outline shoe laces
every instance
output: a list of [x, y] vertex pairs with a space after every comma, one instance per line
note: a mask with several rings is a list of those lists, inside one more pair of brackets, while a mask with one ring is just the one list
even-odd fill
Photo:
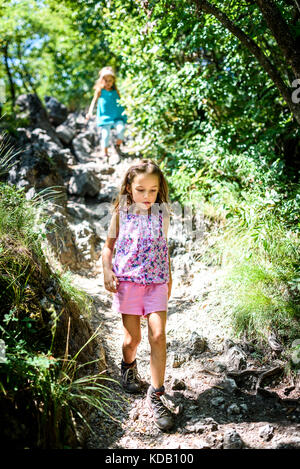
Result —
[[127, 369], [124, 373], [124, 377], [128, 383], [133, 383], [137, 381], [140, 381], [141, 379], [136, 366], [134, 366], [132, 367]]
[[152, 394], [151, 395], [151, 401], [155, 409], [158, 412], [160, 416], [169, 416], [170, 412], [163, 402], [164, 396], [163, 398], [163, 394], [158, 393], [154, 393]]

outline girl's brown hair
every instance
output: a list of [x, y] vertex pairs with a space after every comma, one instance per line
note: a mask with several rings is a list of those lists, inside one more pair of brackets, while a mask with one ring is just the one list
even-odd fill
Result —
[[157, 196], [155, 203], [162, 204], [162, 211], [169, 215], [171, 214], [169, 197], [168, 190], [168, 184], [161, 170], [158, 165], [154, 160], [148, 159], [142, 159], [138, 164], [130, 167], [127, 171], [122, 182], [121, 187], [119, 193], [113, 203], [114, 208], [113, 209], [116, 213], [120, 208], [124, 209], [124, 207], [120, 205], [120, 201], [121, 197], [127, 196], [127, 208], [134, 203], [130, 193], [128, 191], [126, 187], [131, 185], [135, 177], [140, 174], [149, 174], [158, 176], [159, 184], [159, 188]]

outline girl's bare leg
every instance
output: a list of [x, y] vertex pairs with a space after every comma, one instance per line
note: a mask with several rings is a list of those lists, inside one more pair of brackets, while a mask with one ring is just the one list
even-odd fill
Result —
[[122, 349], [124, 362], [131, 363], [135, 360], [136, 356], [137, 348], [141, 340], [140, 316], [136, 315], [122, 314], [123, 327], [124, 331], [124, 336]]
[[161, 387], [164, 383], [165, 372], [166, 362], [166, 333], [165, 331], [166, 327], [167, 311], [160, 311], [158, 312], [154, 312], [147, 315], [148, 325], [148, 336], [151, 349], [150, 363], [151, 379], [151, 383], [153, 387], [157, 389]]

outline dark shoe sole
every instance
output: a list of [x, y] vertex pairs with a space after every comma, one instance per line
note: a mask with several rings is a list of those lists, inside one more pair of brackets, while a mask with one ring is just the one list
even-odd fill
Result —
[[116, 147], [115, 148], [116, 152], [120, 158], [127, 156], [120, 148]]
[[142, 392], [142, 389], [134, 390], [136, 391], [130, 390], [128, 389], [123, 386], [122, 386], [124, 391], [130, 394], [138, 394]]
[[137, 394], [142, 392], [143, 391], [142, 387], [138, 388], [135, 390], [131, 390], [126, 387], [126, 385], [124, 385], [121, 381], [121, 383], [123, 390], [127, 392], [128, 393], [133, 394]]

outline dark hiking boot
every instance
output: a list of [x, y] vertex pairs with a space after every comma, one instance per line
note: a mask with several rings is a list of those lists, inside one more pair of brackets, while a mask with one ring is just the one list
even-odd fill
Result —
[[126, 153], [123, 152], [120, 145], [115, 145], [115, 148], [116, 152], [120, 158], [127, 156]]
[[122, 385], [125, 391], [129, 393], [138, 393], [140, 392], [142, 388], [142, 384], [141, 379], [138, 373], [136, 361], [133, 366], [127, 367], [121, 366]]
[[164, 405], [163, 401], [164, 387], [160, 388], [161, 391], [156, 391], [151, 385], [147, 392], [147, 404], [150, 411], [154, 420], [155, 425], [161, 430], [164, 431], [169, 430], [173, 427], [174, 423], [173, 417], [169, 409]]

